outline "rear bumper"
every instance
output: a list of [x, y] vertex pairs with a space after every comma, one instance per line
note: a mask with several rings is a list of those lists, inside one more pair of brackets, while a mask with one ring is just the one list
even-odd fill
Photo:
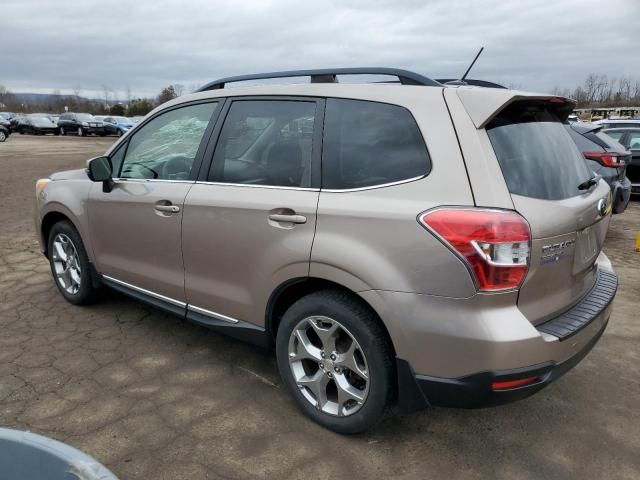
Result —
[[[537, 339], [513, 339], [507, 343], [498, 341], [499, 331], [485, 332], [487, 337], [494, 337], [492, 349], [491, 339], [485, 338], [483, 348], [486, 358], [476, 357], [476, 372], [453, 377], [420, 373], [416, 374], [414, 362], [403, 359], [400, 352], [397, 360], [399, 403], [400, 410], [406, 412], [418, 410], [430, 406], [439, 406], [465, 408], [478, 408], [508, 403], [530, 396], [561, 376], [582, 360], [598, 341], [605, 329], [610, 316], [617, 287], [617, 277], [612, 271], [604, 270], [598, 272], [598, 280], [590, 292], [576, 305], [561, 315], [535, 327], [531, 326], [536, 333]], [[456, 340], [452, 335], [447, 362], [463, 364], [468, 369], [469, 358], [465, 358], [464, 352], [456, 352]], [[526, 379], [530, 379], [528, 385], [498, 389], [493, 383]], [[528, 349], [533, 344], [539, 354], [536, 362], [524, 363], [521, 358], [531, 358], [530, 354], [520, 352]], [[482, 368], [483, 364], [493, 365], [491, 356], [501, 358], [504, 366]], [[508, 358], [503, 355], [505, 351], [511, 353]]]
[[[437, 406], [461, 408], [481, 408], [502, 405], [529, 397], [560, 377], [580, 362], [597, 343], [607, 326], [606, 321], [593, 338], [576, 353], [565, 361], [558, 363], [549, 363], [506, 371], [484, 372], [457, 379], [446, 379], [417, 375], [416, 379], [417, 385], [424, 399], [424, 406]], [[525, 386], [503, 390], [492, 390], [493, 382], [517, 380], [531, 377], [537, 377], [535, 382]]]

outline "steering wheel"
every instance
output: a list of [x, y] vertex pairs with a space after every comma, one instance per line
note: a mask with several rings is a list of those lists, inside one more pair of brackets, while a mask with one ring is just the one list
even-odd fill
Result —
[[169, 179], [179, 174], [184, 174], [184, 177], [181, 177], [181, 179], [186, 177], [190, 173], [192, 160], [188, 158], [182, 156], [178, 156], [170, 159], [165, 162], [162, 167], [161, 174], [162, 179]]

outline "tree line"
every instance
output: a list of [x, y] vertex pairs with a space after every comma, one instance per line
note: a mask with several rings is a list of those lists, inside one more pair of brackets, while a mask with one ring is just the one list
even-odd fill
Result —
[[[145, 115], [157, 106], [183, 94], [185, 89], [182, 84], [174, 84], [164, 87], [155, 98], [133, 97], [129, 87], [125, 92], [125, 98], [118, 101], [116, 93], [107, 86], [102, 85], [102, 99], [89, 99], [81, 96], [82, 91], [81, 87], [73, 87], [73, 95], [61, 95], [59, 91], [54, 91], [52, 95], [43, 97], [40, 101], [25, 102], [20, 100], [11, 92], [0, 84], [0, 109], [18, 113], [46, 112], [53, 113], [63, 113], [66, 105], [68, 111], [115, 115], [134, 116]], [[640, 106], [640, 80], [628, 76], [610, 77], [604, 74], [590, 73], [582, 84], [572, 89], [555, 87], [550, 93], [556, 95], [575, 99], [578, 108], [617, 107]]]
[[562, 89], [557, 87], [553, 89], [551, 93], [555, 95], [571, 98], [575, 100], [578, 108], [621, 107], [640, 106], [640, 80], [625, 76], [618, 77], [608, 77], [607, 75], [591, 73], [587, 77], [583, 85], [578, 86], [573, 89], [566, 88]]
[[54, 90], [51, 94], [28, 100], [15, 94], [0, 84], [0, 110], [16, 113], [64, 113], [66, 107], [69, 112], [79, 112], [100, 115], [129, 116], [144, 116], [157, 106], [183, 94], [185, 89], [182, 84], [174, 84], [163, 88], [156, 97], [135, 97], [128, 87], [125, 91], [125, 98], [118, 99], [116, 92], [106, 86], [102, 86], [102, 98], [87, 98], [83, 96], [81, 87], [73, 87], [72, 94], [66, 95], [61, 94], [59, 90]]

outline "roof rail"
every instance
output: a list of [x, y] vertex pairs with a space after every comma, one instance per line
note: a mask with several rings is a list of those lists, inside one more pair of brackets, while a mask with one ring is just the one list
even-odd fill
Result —
[[438, 82], [414, 72], [401, 69], [380, 67], [359, 67], [357, 68], [336, 68], [303, 70], [285, 71], [244, 75], [223, 78], [209, 83], [197, 90], [199, 92], [224, 88], [227, 83], [246, 81], [279, 78], [285, 78], [302, 77], [307, 76], [311, 77], [311, 83], [337, 83], [336, 75], [387, 75], [397, 77], [400, 83], [406, 85], [441, 86]]
[[437, 79], [436, 81], [442, 84], [447, 85], [464, 85], [479, 86], [489, 88], [496, 88], [507, 89], [507, 87], [497, 83], [484, 80], [476, 79], [466, 79], [462, 81], [454, 79]]

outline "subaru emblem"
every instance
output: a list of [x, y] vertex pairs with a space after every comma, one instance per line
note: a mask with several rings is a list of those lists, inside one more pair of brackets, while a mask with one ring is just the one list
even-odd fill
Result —
[[606, 213], [607, 207], [607, 203], [605, 199], [600, 199], [597, 204], [597, 209], [600, 216], [604, 216]]

